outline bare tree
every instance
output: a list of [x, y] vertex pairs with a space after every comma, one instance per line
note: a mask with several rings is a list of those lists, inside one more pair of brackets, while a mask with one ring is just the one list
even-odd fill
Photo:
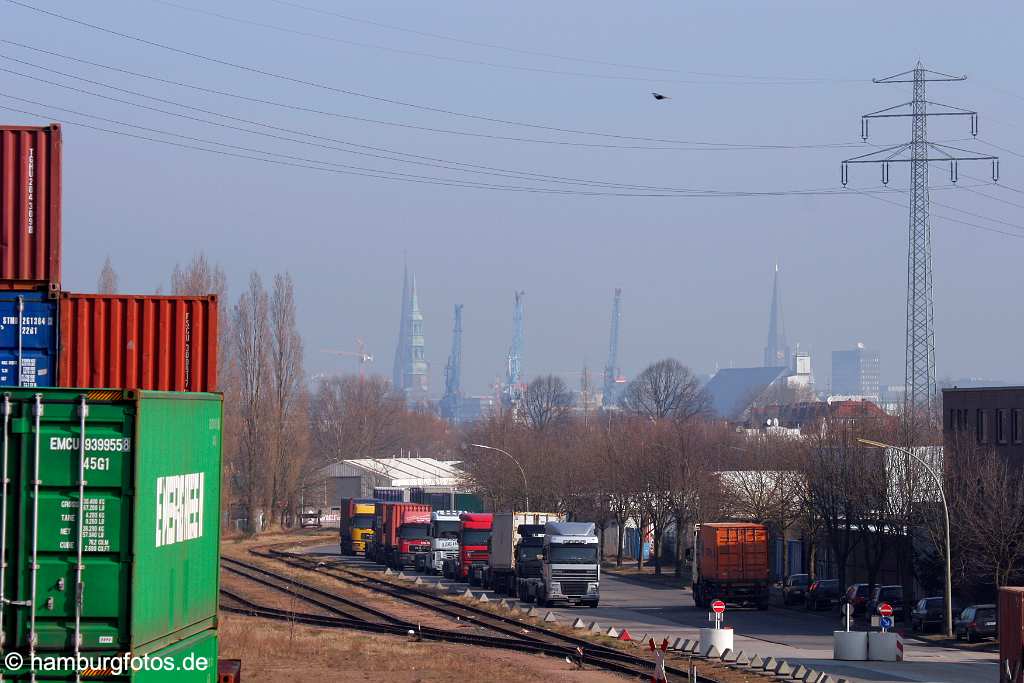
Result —
[[553, 424], [560, 422], [569, 414], [572, 404], [572, 395], [564, 381], [559, 377], [552, 375], [548, 375], [535, 378], [529, 383], [525, 390], [523, 398], [523, 408], [527, 422], [533, 429], [542, 430]]
[[404, 398], [390, 391], [390, 384], [379, 376], [362, 378], [350, 375], [342, 377], [331, 377], [321, 381], [311, 402], [310, 424], [314, 450], [319, 465], [346, 459], [385, 457], [396, 453], [403, 443], [400, 423], [405, 410]]
[[271, 463], [270, 504], [273, 516], [280, 510], [293, 508], [301, 476], [307, 463], [306, 438], [308, 423], [302, 413], [305, 406], [303, 359], [303, 342], [298, 332], [294, 286], [291, 276], [287, 273], [276, 275], [269, 306], [271, 391], [269, 396], [272, 414]]
[[241, 425], [238, 447], [237, 479], [250, 530], [257, 533], [262, 530], [257, 519], [266, 491], [266, 477], [268, 470], [268, 430], [266, 424], [270, 374], [268, 351], [269, 326], [268, 297], [258, 273], [252, 272], [249, 285], [234, 308], [233, 325], [239, 370], [239, 409]]
[[623, 395], [622, 404], [626, 410], [654, 419], [671, 418], [684, 420], [706, 414], [710, 405], [708, 395], [703, 391], [699, 381], [692, 371], [675, 359], [669, 358], [650, 365], [629, 383]]
[[116, 294], [118, 291], [118, 276], [112, 265], [110, 256], [108, 254], [102, 267], [97, 280], [97, 292], [101, 294]]
[[[743, 454], [739, 460], [741, 469], [723, 472], [721, 480], [725, 491], [726, 515], [769, 525], [783, 540], [801, 518], [806, 482], [801, 456], [802, 445], [798, 439], [784, 435], [764, 433], [740, 442], [741, 446], [729, 446]], [[782, 571], [790, 571], [787, 542], [782, 544]]]
[[964, 568], [975, 581], [999, 587], [1009, 585], [1024, 577], [1024, 490], [1021, 465], [1006, 458], [991, 448], [979, 444], [962, 434], [958, 434], [946, 465], [946, 486], [954, 542], [963, 558]]

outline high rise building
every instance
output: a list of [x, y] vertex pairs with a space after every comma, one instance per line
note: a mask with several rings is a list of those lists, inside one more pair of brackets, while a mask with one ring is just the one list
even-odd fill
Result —
[[419, 307], [415, 273], [410, 283], [407, 267], [403, 279], [402, 308], [398, 341], [393, 370], [393, 384], [396, 390], [403, 392], [409, 405], [427, 402], [429, 393], [429, 368], [425, 358], [425, 351], [423, 329], [423, 317]]
[[881, 395], [880, 378], [880, 360], [878, 351], [866, 349], [864, 344], [858, 342], [854, 349], [832, 351], [832, 373], [831, 394], [861, 396], [878, 401]]
[[789, 367], [791, 362], [791, 354], [786, 340], [782, 309], [781, 296], [779, 285], [779, 267], [776, 263], [774, 272], [773, 289], [770, 310], [769, 330], [767, 344], [764, 350], [764, 367]]

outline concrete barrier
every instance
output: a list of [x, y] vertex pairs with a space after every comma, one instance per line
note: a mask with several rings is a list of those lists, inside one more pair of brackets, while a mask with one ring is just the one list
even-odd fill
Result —
[[901, 661], [902, 639], [898, 633], [892, 632], [870, 632], [868, 635], [867, 648], [867, 658], [872, 661], [885, 661], [892, 662]]
[[558, 620], [554, 612], [549, 611], [544, 615], [543, 621], [549, 623], [557, 623]]
[[700, 639], [699, 653], [704, 656], [712, 646], [716, 647], [719, 653], [734, 647], [734, 633], [732, 627], [726, 627], [721, 629], [709, 628], [703, 628], [699, 629]]
[[614, 627], [610, 627], [605, 634], [608, 637], [615, 638], [619, 638], [619, 631]]
[[833, 637], [834, 645], [834, 659], [846, 661], [866, 661], [868, 656], [868, 635], [866, 632], [850, 631], [834, 631]]
[[572, 627], [576, 629], [581, 629], [586, 628], [585, 622], [580, 618], [576, 618], [576, 620], [572, 623]]

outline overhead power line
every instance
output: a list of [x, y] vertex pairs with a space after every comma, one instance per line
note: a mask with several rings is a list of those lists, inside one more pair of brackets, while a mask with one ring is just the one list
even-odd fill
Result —
[[[214, 121], [146, 105], [1, 67], [2, 72], [106, 100], [167, 115], [239, 131], [340, 152], [402, 163], [414, 164], [463, 172], [482, 173], [512, 178], [618, 188], [673, 192], [688, 192], [692, 189], [682, 188], [631, 184], [531, 172], [456, 161], [443, 158], [412, 154], [384, 147], [366, 145], [342, 139], [270, 124], [187, 104], [67, 73], [1, 54], [0, 58], [47, 72], [145, 99], [250, 125], [309, 138], [320, 142], [300, 140]], [[331, 142], [355, 148], [351, 149], [321, 144]]]
[[690, 144], [685, 141], [652, 137], [627, 135], [562, 127], [459, 111], [371, 94], [316, 81], [280, 73], [211, 56], [112, 29], [16, 0], [3, 0], [10, 4], [69, 23], [159, 49], [237, 70], [325, 91], [422, 111], [497, 124], [529, 128], [567, 134], [590, 136], [612, 139], [671, 144]]
[[862, 143], [764, 144], [758, 143], [729, 143], [693, 140], [677, 140], [672, 146], [629, 145], [530, 138], [433, 127], [352, 115], [270, 99], [250, 96], [226, 90], [208, 87], [106, 64], [7, 39], [0, 37], [0, 42], [30, 51], [105, 70], [208, 94], [295, 111], [342, 119], [441, 134], [446, 134], [507, 142], [515, 142], [584, 148], [661, 151], [681, 151], [810, 150], [819, 149], [864, 148]]
[[[84, 112], [78, 110], [40, 102], [0, 91], [1, 97], [75, 115], [148, 133], [170, 137], [182, 141], [166, 140], [148, 135], [115, 130], [55, 115], [51, 112], [32, 111], [10, 106], [0, 108], [31, 116], [61, 121], [65, 123], [130, 138], [150, 141], [188, 149], [285, 166], [349, 175], [473, 189], [499, 190], [557, 195], [609, 197], [722, 198], [803, 196], [841, 196], [848, 191], [840, 188], [772, 190], [767, 191], [749, 190], [694, 190], [686, 192], [615, 192], [486, 183], [477, 181], [426, 176], [357, 166], [291, 155], [178, 133]], [[896, 189], [885, 188], [874, 190], [859, 190], [868, 193], [882, 193], [901, 192]], [[224, 148], [214, 150], [203, 145]]]
[[796, 83], [854, 83], [867, 82], [863, 79], [847, 78], [740, 74], [686, 70], [670, 67], [634, 64], [559, 54], [461, 38], [352, 16], [287, 0], [268, 0], [276, 4], [347, 21], [465, 45], [500, 50], [512, 53], [579, 63], [618, 68], [717, 78], [776, 81], [782, 81]]
[[732, 76], [730, 80], [682, 80], [670, 77], [651, 78], [639, 76], [581, 72], [494, 62], [484, 60], [456, 57], [354, 40], [333, 35], [297, 29], [165, 0], [151, 0], [151, 2], [180, 10], [218, 19], [224, 21], [317, 40], [415, 57], [468, 65], [558, 76], [565, 76], [578, 78], [653, 83], [669, 83], [687, 85], [771, 86], [788, 85], [817, 85], [825, 82], [819, 80], [767, 79], [751, 78], [739, 80]]

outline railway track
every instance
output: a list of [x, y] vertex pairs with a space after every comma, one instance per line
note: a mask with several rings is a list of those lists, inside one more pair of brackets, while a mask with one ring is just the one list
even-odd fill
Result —
[[[387, 595], [408, 604], [438, 613], [463, 623], [470, 623], [493, 631], [498, 636], [487, 636], [503, 643], [490, 645], [578, 659], [582, 650], [584, 663], [600, 668], [649, 679], [652, 669], [650, 660], [590, 640], [577, 637], [501, 615], [438, 595], [424, 592], [410, 586], [404, 586], [348, 569], [335, 562], [325, 562], [302, 554], [270, 548], [249, 550], [255, 556], [276, 561], [295, 568], [318, 572], [344, 583]], [[685, 669], [669, 666], [665, 668], [671, 681], [698, 680], [690, 677]], [[711, 678], [701, 675], [700, 680], [711, 682]]]

